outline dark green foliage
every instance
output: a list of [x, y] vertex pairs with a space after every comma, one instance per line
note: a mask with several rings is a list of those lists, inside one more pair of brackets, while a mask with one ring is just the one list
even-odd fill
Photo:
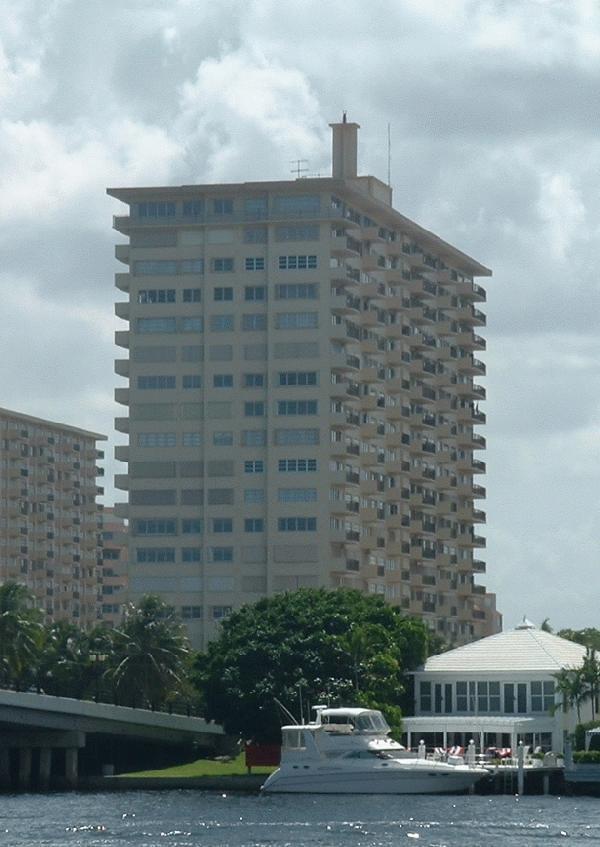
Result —
[[[580, 723], [576, 726], [574, 736], [574, 749], [578, 751], [585, 751], [585, 732], [588, 730], [600, 727], [600, 721], [595, 720], [582, 724]], [[596, 737], [592, 736], [591, 743], [591, 748], [596, 748], [600, 743], [600, 737]]]
[[573, 641], [591, 649], [596, 650], [600, 652], [600, 630], [589, 627], [580, 630], [564, 629], [558, 631], [557, 636]]
[[11, 581], [0, 585], [0, 686], [13, 687], [19, 690], [26, 688], [33, 682], [41, 651], [44, 633], [41, 621], [41, 613], [34, 607], [34, 597], [25, 586]]
[[597, 656], [594, 648], [588, 647], [581, 666], [576, 668], [565, 668], [554, 675], [557, 691], [561, 696], [560, 704], [565, 712], [572, 707], [576, 708], [578, 724], [581, 724], [581, 706], [588, 701], [591, 702], [593, 718], [599, 710], [600, 686], [600, 661]]
[[195, 681], [202, 695], [206, 717], [222, 723], [228, 733], [263, 742], [279, 740], [281, 719], [275, 701], [275, 697], [299, 717], [301, 708], [306, 719], [309, 704], [363, 705], [382, 709], [393, 726], [399, 728], [402, 707], [406, 707], [406, 672], [419, 666], [427, 656], [428, 635], [422, 621], [402, 617], [398, 609], [387, 604], [380, 597], [349, 590], [302, 589], [295, 592], [277, 595], [244, 607], [223, 622], [221, 636], [209, 644], [207, 652], [198, 656], [195, 665]]
[[126, 606], [121, 627], [116, 631], [100, 626], [86, 632], [70, 622], [61, 621], [43, 625], [41, 612], [34, 607], [34, 598], [25, 586], [12, 582], [0, 584], [0, 686], [21, 690], [33, 686], [47, 694], [83, 699], [89, 698], [153, 708], [172, 702], [178, 695], [188, 706], [195, 703], [197, 696], [188, 679], [190, 654], [184, 627], [175, 615], [174, 610], [157, 597], [145, 596], [137, 603]]
[[44, 693], [77, 698], [83, 698], [92, 679], [89, 652], [89, 637], [82, 629], [66, 621], [60, 621], [45, 626], [43, 648], [39, 661], [36, 677], [37, 685]]
[[577, 764], [589, 764], [600, 765], [600, 750], [591, 750], [587, 751], [578, 751], [573, 754], [573, 761]]

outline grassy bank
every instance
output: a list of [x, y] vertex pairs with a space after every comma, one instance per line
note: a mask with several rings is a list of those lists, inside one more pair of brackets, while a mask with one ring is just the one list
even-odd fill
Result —
[[[204, 759], [199, 759], [193, 762], [160, 770], [149, 770], [119, 775], [128, 777], [145, 778], [171, 778], [175, 779], [205, 777], [236, 776], [246, 775], [247, 771], [243, 752], [238, 757], [226, 762]], [[276, 769], [272, 767], [252, 767], [252, 774], [268, 774]]]

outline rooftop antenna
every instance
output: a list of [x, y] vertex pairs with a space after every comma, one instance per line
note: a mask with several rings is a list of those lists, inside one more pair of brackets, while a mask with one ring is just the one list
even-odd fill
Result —
[[293, 166], [290, 171], [291, 173], [296, 174], [296, 178], [299, 179], [303, 173], [304, 175], [308, 170], [308, 160], [304, 159], [299, 159], [295, 160], [291, 160], [290, 163]]
[[391, 125], [388, 121], [387, 128], [388, 155], [387, 166], [387, 182], [388, 186], [391, 186]]

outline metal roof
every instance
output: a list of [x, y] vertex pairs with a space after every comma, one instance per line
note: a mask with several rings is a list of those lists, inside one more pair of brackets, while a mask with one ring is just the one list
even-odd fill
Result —
[[457, 673], [474, 673], [527, 671], [555, 673], [561, 669], [580, 666], [586, 653], [586, 647], [537, 628], [525, 619], [517, 628], [491, 636], [428, 658], [420, 672]]

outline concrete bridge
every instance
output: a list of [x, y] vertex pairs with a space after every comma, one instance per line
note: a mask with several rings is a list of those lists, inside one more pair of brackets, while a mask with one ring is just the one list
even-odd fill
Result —
[[86, 774], [112, 773], [118, 761], [132, 768], [165, 764], [176, 755], [181, 759], [189, 757], [194, 746], [217, 751], [226, 739], [222, 727], [199, 718], [27, 692], [17, 692], [0, 689], [0, 788], [35, 788], [44, 790], [51, 786], [77, 787], [81, 764]]

